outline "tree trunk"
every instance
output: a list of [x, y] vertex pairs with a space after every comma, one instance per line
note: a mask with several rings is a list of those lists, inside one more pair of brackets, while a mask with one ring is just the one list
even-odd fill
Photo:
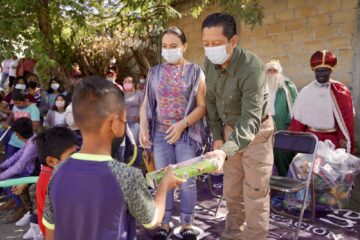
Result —
[[37, 4], [36, 11], [36, 15], [37, 17], [39, 30], [44, 40], [43, 42], [45, 43], [45, 48], [47, 52], [49, 57], [57, 62], [56, 54], [52, 32], [52, 24], [50, 16], [50, 13], [49, 0], [38, 0], [36, 6]]
[[356, 150], [360, 155], [360, 0], [358, 0], [358, 5], [356, 11], [357, 11], [356, 18], [356, 28], [355, 37], [354, 52], [353, 61], [352, 82], [352, 93], [355, 111], [355, 144]]

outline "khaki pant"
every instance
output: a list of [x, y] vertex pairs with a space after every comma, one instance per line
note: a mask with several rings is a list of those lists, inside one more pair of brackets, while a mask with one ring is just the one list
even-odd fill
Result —
[[[270, 190], [269, 183], [272, 172], [273, 160], [273, 139], [274, 127], [272, 119], [270, 118], [261, 123], [260, 129], [251, 144], [226, 161], [224, 165], [224, 196], [227, 204], [228, 212], [226, 219], [226, 224], [225, 229], [222, 235], [223, 239], [263, 240], [266, 240], [269, 227], [270, 198], [269, 194]], [[227, 125], [224, 130], [224, 138], [227, 140], [233, 129]]]

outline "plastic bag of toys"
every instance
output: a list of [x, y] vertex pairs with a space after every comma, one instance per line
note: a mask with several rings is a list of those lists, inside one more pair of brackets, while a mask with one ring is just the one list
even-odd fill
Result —
[[[315, 197], [316, 211], [325, 211], [331, 209], [341, 209], [343, 204], [348, 198], [354, 181], [356, 177], [360, 172], [360, 159], [350, 154], [346, 153], [345, 149], [335, 149], [335, 147], [329, 140], [324, 142], [319, 142], [319, 147], [316, 156], [313, 178]], [[288, 176], [297, 179], [306, 179], [311, 168], [311, 155], [307, 154], [297, 154], [290, 165]], [[285, 197], [284, 207], [290, 210], [299, 209], [305, 193], [304, 190], [297, 193], [289, 194]], [[307, 207], [310, 205], [311, 201], [312, 192], [310, 187], [307, 202]]]

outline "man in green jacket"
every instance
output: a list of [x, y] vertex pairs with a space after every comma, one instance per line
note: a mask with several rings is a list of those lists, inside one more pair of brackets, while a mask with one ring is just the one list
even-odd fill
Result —
[[269, 226], [270, 199], [269, 194], [270, 190], [269, 183], [272, 172], [273, 160], [273, 138], [274, 126], [268, 108], [268, 97], [263, 64], [259, 58], [249, 51], [238, 47], [238, 37], [236, 33], [236, 23], [232, 16], [222, 13], [215, 13], [208, 16], [202, 23], [202, 40], [206, 55], [205, 66], [206, 81], [207, 87], [206, 99], [207, 115], [214, 139], [214, 151], [207, 155], [218, 155], [222, 161], [226, 159], [223, 167], [224, 175], [224, 196], [226, 200], [228, 211], [225, 228], [222, 235], [223, 239], [266, 240]]
[[[298, 94], [296, 87], [291, 81], [282, 74], [282, 67], [279, 61], [275, 60], [271, 60], [271, 61], [267, 63], [265, 67], [266, 75], [266, 80], [269, 90], [269, 100], [270, 114], [275, 122], [276, 130], [287, 130], [291, 122], [292, 107]], [[275, 150], [274, 153], [274, 159], [276, 167], [280, 176], [286, 176], [290, 164], [294, 154], [287, 152]]]

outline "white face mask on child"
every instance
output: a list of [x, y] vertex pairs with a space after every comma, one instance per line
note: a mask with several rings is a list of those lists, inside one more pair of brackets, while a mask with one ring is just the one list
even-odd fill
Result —
[[16, 84], [15, 87], [15, 89], [22, 90], [26, 90], [26, 85], [24, 84]]
[[55, 103], [55, 106], [59, 108], [63, 108], [65, 105], [65, 101], [61, 100], [57, 100]]

